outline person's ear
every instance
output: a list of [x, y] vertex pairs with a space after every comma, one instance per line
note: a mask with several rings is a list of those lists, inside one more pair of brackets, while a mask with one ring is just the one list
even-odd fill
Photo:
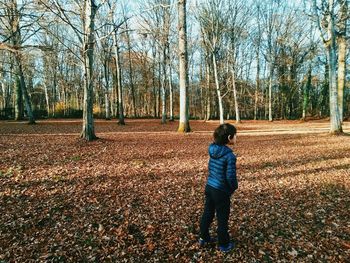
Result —
[[232, 138], [233, 144], [236, 144], [237, 137], [236, 134], [232, 136], [234, 137]]

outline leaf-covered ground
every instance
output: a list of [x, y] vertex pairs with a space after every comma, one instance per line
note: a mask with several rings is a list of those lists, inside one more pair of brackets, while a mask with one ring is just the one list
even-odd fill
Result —
[[[215, 246], [201, 249], [197, 246], [199, 222], [203, 206], [203, 194], [207, 172], [207, 147], [211, 140], [211, 134], [218, 122], [191, 121], [193, 132], [186, 135], [175, 133], [178, 122], [161, 125], [158, 120], [129, 120], [124, 127], [116, 125], [115, 121], [96, 121], [96, 130], [99, 140], [89, 143], [78, 139], [81, 121], [56, 121], [42, 121], [32, 127], [24, 123], [0, 122], [0, 262], [165, 262], [350, 262], [350, 136], [331, 136], [327, 134], [328, 122], [273, 122], [244, 122], [238, 126], [239, 132], [237, 145], [239, 189], [232, 198], [231, 215], [229, 223], [231, 236], [236, 242], [236, 250], [226, 255], [217, 251]], [[350, 123], [344, 123], [345, 131], [349, 131]]]

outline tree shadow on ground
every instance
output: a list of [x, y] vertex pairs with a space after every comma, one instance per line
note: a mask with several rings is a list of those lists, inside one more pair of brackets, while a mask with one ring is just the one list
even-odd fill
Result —
[[[237, 262], [256, 260], [263, 261], [274, 261], [280, 259], [296, 261], [313, 261], [321, 258], [325, 260], [341, 262], [349, 253], [344, 248], [344, 242], [349, 242], [350, 236], [347, 230], [347, 215], [350, 193], [346, 187], [336, 184], [321, 184], [309, 188], [305, 185], [299, 188], [286, 188], [276, 193], [276, 189], [259, 192], [251, 192], [244, 188], [233, 196], [230, 225], [233, 238], [238, 241], [236, 251], [226, 256], [217, 253], [214, 248], [200, 250], [196, 245], [198, 235], [199, 221], [203, 206], [203, 191], [204, 180], [197, 177], [196, 173], [192, 171], [167, 181], [158, 179], [147, 183], [144, 179], [142, 184], [128, 183], [127, 178], [121, 180], [116, 176], [86, 176], [81, 178], [52, 180], [30, 181], [6, 186], [5, 193], [1, 200], [1, 244], [0, 253], [5, 260], [25, 260], [32, 259], [78, 261], [109, 261], [123, 260], [135, 262], [161, 260], [210, 260], [226, 260]], [[139, 173], [139, 179], [148, 176]]]
[[350, 169], [350, 163], [345, 164], [333, 165], [329, 167], [320, 167], [309, 169], [311, 168], [304, 168], [300, 170], [296, 169], [292, 171], [286, 172], [277, 172], [275, 171], [267, 175], [262, 172], [257, 176], [253, 176], [247, 177], [241, 180], [246, 181], [251, 181], [251, 182], [263, 179], [264, 180], [275, 179], [292, 178], [296, 178], [299, 176], [307, 176], [311, 174], [328, 172], [333, 171], [341, 171], [339, 170], [349, 171]]
[[330, 262], [345, 262], [350, 254], [348, 249], [350, 238], [347, 219], [350, 205], [350, 192], [345, 186], [336, 184], [321, 184], [311, 189], [306, 186], [302, 189], [285, 189], [276, 194], [276, 191], [267, 191], [259, 193], [251, 193], [247, 192], [235, 194], [231, 214], [230, 225], [232, 236], [237, 242], [236, 252], [226, 258], [236, 262], [244, 261], [275, 262], [279, 260], [286, 260], [290, 262], [314, 262], [318, 260]]

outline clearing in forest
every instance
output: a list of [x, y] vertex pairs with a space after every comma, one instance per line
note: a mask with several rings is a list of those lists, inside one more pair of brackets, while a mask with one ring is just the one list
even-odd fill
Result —
[[[239, 188], [233, 196], [229, 223], [231, 236], [237, 243], [237, 247], [229, 254], [222, 254], [213, 247], [201, 249], [197, 246], [198, 232], [204, 197], [203, 193], [207, 174], [207, 147], [212, 139], [212, 132], [219, 122], [191, 121], [192, 134], [176, 134], [177, 122], [161, 125], [159, 120], [127, 120], [127, 126], [118, 126], [115, 121], [96, 121], [96, 134], [101, 139], [88, 143], [77, 138], [81, 129], [81, 120], [47, 120], [31, 126], [24, 123], [0, 122], [0, 262], [52, 261], [121, 262], [152, 262], [156, 261], [189, 262], [221, 262], [225, 260], [232, 262], [298, 262], [346, 262], [350, 257], [350, 226], [349, 219], [350, 197], [350, 136], [328, 136], [329, 123], [325, 121], [301, 123], [297, 121], [285, 121], [270, 123], [262, 121], [246, 121], [238, 125], [238, 139], [236, 148]], [[344, 122], [344, 131], [350, 132], [350, 123]]]

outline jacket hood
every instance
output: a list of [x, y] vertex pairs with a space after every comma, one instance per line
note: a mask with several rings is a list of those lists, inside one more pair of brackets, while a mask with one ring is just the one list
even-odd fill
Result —
[[232, 150], [228, 147], [224, 145], [219, 145], [214, 143], [209, 146], [209, 153], [210, 157], [216, 159], [220, 158], [228, 153], [232, 152]]

